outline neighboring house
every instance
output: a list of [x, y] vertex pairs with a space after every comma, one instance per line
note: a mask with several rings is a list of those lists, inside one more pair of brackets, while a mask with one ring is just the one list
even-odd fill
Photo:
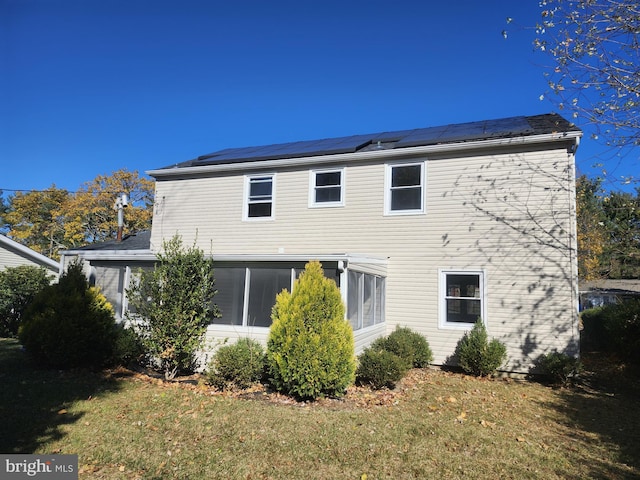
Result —
[[57, 279], [60, 272], [60, 263], [33, 250], [5, 236], [0, 234], [0, 271], [10, 267], [27, 266], [43, 267]]
[[636, 298], [640, 299], [640, 279], [602, 279], [598, 280], [586, 281], [580, 284], [579, 292], [580, 300], [580, 311], [596, 307], [619, 303], [626, 300]]
[[156, 179], [154, 215], [149, 244], [139, 250], [121, 245], [82, 248], [64, 254], [82, 256], [94, 270], [96, 281], [123, 310], [126, 306], [123, 289], [134, 266], [151, 265], [163, 242], [178, 233], [186, 245], [196, 244], [215, 259], [218, 294], [215, 299], [223, 314], [208, 328], [209, 339], [249, 336], [266, 341], [274, 297], [282, 288], [289, 288], [308, 260], [321, 260], [327, 276], [337, 281], [347, 308], [347, 318], [353, 327], [358, 353], [375, 338], [389, 333], [399, 324], [426, 335], [438, 365], [450, 362], [459, 339], [481, 318], [490, 334], [508, 345], [508, 370], [527, 372], [540, 354], [554, 350], [578, 353], [578, 296], [576, 252], [574, 155], [582, 132], [558, 115], [551, 114], [248, 148], [227, 149], [147, 173]]

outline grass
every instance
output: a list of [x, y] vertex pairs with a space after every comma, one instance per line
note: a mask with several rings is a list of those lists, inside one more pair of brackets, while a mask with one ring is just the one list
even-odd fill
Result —
[[637, 478], [640, 474], [640, 411], [636, 388], [625, 382], [610, 382], [616, 376], [609, 371], [604, 382], [595, 373], [587, 374], [585, 384], [562, 389], [531, 382], [497, 379], [481, 379], [439, 370], [415, 370], [393, 391], [375, 392], [353, 388], [345, 399], [303, 404], [256, 388], [247, 392], [223, 395], [205, 387], [184, 382], [166, 382], [122, 370], [113, 372], [63, 372], [32, 369], [15, 341], [2, 339], [0, 345], [0, 412], [3, 422], [0, 432], [0, 453], [78, 453], [81, 479], [365, 479], [420, 479], [424, 478], [527, 479]]

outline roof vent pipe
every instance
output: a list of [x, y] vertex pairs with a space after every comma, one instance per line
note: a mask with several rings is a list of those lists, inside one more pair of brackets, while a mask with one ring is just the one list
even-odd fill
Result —
[[123, 193], [117, 198], [115, 203], [114, 208], [117, 212], [118, 227], [117, 230], [117, 241], [120, 242], [122, 241], [124, 221], [124, 207], [128, 207], [128, 199], [127, 195]]

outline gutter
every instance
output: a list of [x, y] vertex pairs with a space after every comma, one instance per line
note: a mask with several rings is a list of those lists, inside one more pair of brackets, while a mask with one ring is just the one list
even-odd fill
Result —
[[312, 165], [327, 163], [350, 162], [357, 162], [382, 159], [386, 160], [425, 155], [436, 153], [465, 151], [517, 145], [531, 145], [563, 141], [571, 141], [573, 153], [577, 148], [582, 132], [576, 131], [568, 132], [519, 137], [430, 145], [418, 147], [410, 147], [362, 152], [279, 159], [252, 161], [238, 161], [227, 163], [200, 166], [167, 168], [146, 171], [145, 173], [155, 178], [178, 176], [205, 175], [210, 173], [227, 172], [242, 170], [253, 170]]

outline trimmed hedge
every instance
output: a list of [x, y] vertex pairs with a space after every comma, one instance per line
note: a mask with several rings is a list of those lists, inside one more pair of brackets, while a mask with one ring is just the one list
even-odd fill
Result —
[[506, 346], [501, 342], [496, 339], [489, 340], [485, 325], [482, 321], [477, 321], [471, 331], [465, 333], [463, 337], [458, 343], [456, 351], [460, 367], [467, 373], [477, 376], [487, 376], [495, 373], [497, 370], [507, 359]]
[[264, 350], [261, 344], [254, 340], [247, 338], [240, 338], [236, 343], [229, 345], [224, 345], [217, 350], [209, 364], [208, 369], [205, 375], [208, 383], [221, 390], [234, 386], [244, 389], [261, 380], [264, 372], [265, 362]]

